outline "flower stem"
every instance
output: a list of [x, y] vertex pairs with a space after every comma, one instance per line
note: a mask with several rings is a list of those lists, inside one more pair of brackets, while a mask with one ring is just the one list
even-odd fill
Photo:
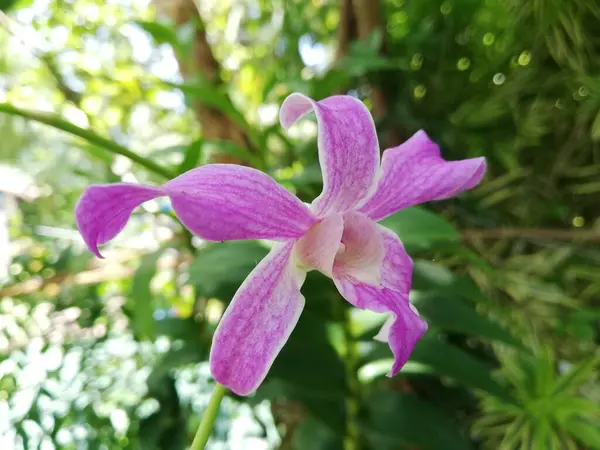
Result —
[[359, 356], [357, 346], [353, 335], [351, 322], [350, 309], [345, 310], [343, 327], [346, 344], [346, 356], [345, 360], [346, 372], [346, 377], [349, 388], [349, 395], [346, 401], [346, 412], [347, 416], [346, 427], [346, 435], [344, 441], [344, 450], [358, 450], [360, 447], [360, 431], [358, 423], [358, 416], [360, 407], [361, 387], [356, 372], [356, 366]]
[[211, 397], [207, 408], [204, 414], [192, 444], [189, 450], [203, 450], [211, 434], [214, 422], [218, 412], [220, 404], [228, 388], [217, 383]]

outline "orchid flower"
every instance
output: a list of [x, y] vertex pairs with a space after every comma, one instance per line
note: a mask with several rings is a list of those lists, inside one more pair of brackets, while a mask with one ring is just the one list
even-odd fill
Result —
[[280, 109], [280, 124], [286, 129], [313, 110], [318, 121], [318, 152], [323, 175], [323, 191], [309, 206], [305, 204], [267, 175], [255, 169], [232, 164], [209, 164], [190, 170], [159, 187], [126, 183], [89, 186], [76, 206], [76, 222], [89, 249], [100, 258], [98, 246], [114, 238], [125, 226], [133, 210], [144, 202], [160, 196], [168, 196], [176, 214], [186, 228], [203, 239], [211, 241], [266, 239], [276, 241], [269, 253], [253, 270], [237, 291], [219, 324], [214, 336], [210, 357], [211, 372], [216, 381], [240, 395], [250, 394], [258, 388], [297, 322], [306, 302], [300, 290], [308, 270], [317, 270], [332, 278], [342, 296], [355, 307], [390, 315], [376, 338], [388, 342], [394, 357], [389, 376], [397, 374], [428, 327], [408, 302], [413, 265], [399, 238], [377, 222], [404, 208], [429, 201], [446, 199], [477, 185], [485, 173], [485, 158], [447, 162], [441, 157], [439, 147], [421, 130], [400, 146], [386, 150], [381, 161], [377, 135], [371, 114], [362, 102], [350, 96], [333, 96], [317, 102], [300, 94], [291, 94]]

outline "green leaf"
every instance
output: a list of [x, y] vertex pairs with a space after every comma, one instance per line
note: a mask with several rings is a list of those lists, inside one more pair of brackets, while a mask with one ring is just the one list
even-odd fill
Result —
[[220, 111], [245, 130], [254, 141], [256, 141], [256, 136], [254, 136], [252, 127], [249, 125], [244, 116], [234, 105], [224, 89], [216, 86], [204, 79], [200, 79], [194, 82], [188, 82], [180, 84], [177, 83], [165, 82], [165, 85], [179, 89], [191, 100], [196, 100], [203, 104], [214, 108]]
[[498, 96], [491, 96], [487, 98], [474, 98], [463, 103], [451, 114], [450, 119], [452, 123], [459, 126], [477, 128], [484, 127], [497, 122], [510, 114], [510, 105], [506, 100]]
[[416, 290], [429, 291], [434, 290], [448, 294], [451, 293], [461, 298], [463, 298], [475, 304], [482, 303], [490, 303], [490, 300], [470, 278], [453, 273], [445, 267], [439, 264], [424, 260], [415, 260], [414, 267], [412, 288]]
[[381, 224], [386, 227], [397, 233], [404, 245], [410, 248], [431, 248], [440, 243], [454, 243], [460, 241], [460, 235], [456, 229], [444, 219], [436, 214], [419, 207], [412, 207], [400, 211], [382, 221]]
[[112, 153], [119, 154], [144, 167], [153, 172], [166, 178], [173, 178], [173, 174], [167, 169], [155, 163], [149, 159], [139, 155], [120, 145], [89, 130], [77, 126], [63, 119], [56, 115], [44, 112], [39, 112], [22, 109], [6, 103], [0, 103], [0, 111], [14, 116], [18, 116], [44, 124], [81, 138]]
[[579, 441], [586, 445], [591, 449], [600, 449], [600, 427], [595, 423], [574, 419], [567, 424], [566, 427]]
[[0, 11], [6, 12], [10, 11], [14, 11], [31, 6], [33, 4], [33, 0], [0, 0]]
[[178, 39], [177, 34], [175, 29], [164, 24], [159, 23], [155, 22], [143, 21], [133, 21], [145, 31], [149, 33], [157, 44], [170, 44], [173, 48], [177, 49], [181, 45]]
[[345, 430], [345, 400], [348, 390], [346, 380], [345, 365], [331, 343], [327, 328], [329, 324], [321, 317], [305, 310], [287, 342], [271, 367], [266, 381], [257, 392], [258, 402], [265, 399], [276, 400], [282, 397], [299, 402], [311, 416], [338, 436], [343, 435]]
[[463, 350], [439, 339], [426, 337], [417, 344], [411, 356], [410, 360], [428, 365], [434, 369], [439, 375], [447, 376], [468, 387], [479, 389], [506, 400], [511, 400], [510, 392], [492, 378], [490, 368], [482, 362]]
[[583, 361], [570, 368], [568, 372], [562, 374], [557, 380], [553, 390], [553, 394], [565, 394], [569, 392], [573, 393], [585, 383], [593, 378], [598, 366], [600, 363], [600, 358], [595, 356], [585, 361]]
[[153, 317], [155, 305], [150, 287], [151, 280], [156, 275], [157, 267], [157, 262], [162, 254], [163, 248], [153, 254], [145, 257], [133, 277], [130, 300], [130, 304], [132, 312], [132, 324], [139, 340], [153, 340], [155, 336], [155, 322]]
[[[467, 352], [434, 336], [426, 335], [415, 347], [406, 368], [410, 369], [401, 373], [423, 373], [434, 374], [451, 378], [465, 387], [479, 389], [507, 401], [511, 400], [510, 392], [492, 378], [490, 367]], [[377, 343], [374, 348], [364, 359], [370, 366], [376, 361], [392, 361], [392, 355], [387, 344]]]
[[313, 418], [308, 418], [302, 422], [294, 432], [292, 445], [295, 450], [343, 450], [343, 443], [340, 436]]
[[219, 298], [228, 302], [251, 271], [263, 257], [267, 254], [268, 250], [256, 241], [229, 241], [221, 243], [211, 243], [198, 250], [197, 254], [189, 269], [190, 280], [196, 287], [198, 296]]
[[435, 407], [416, 397], [411, 395], [389, 390], [378, 390], [370, 395], [366, 402], [368, 418], [364, 426], [364, 432], [373, 447], [379, 449], [388, 448], [392, 449], [403, 448], [408, 444], [416, 445], [420, 450], [469, 450], [473, 448], [456, 424], [440, 413]]
[[327, 323], [319, 317], [305, 312], [300, 319], [286, 344], [276, 359], [270, 371], [270, 376], [283, 380], [297, 389], [313, 396], [328, 399], [341, 398], [347, 391], [345, 367], [338, 354], [330, 342], [327, 331]]
[[591, 127], [591, 139], [596, 142], [600, 141], [600, 110], [599, 110]]
[[255, 168], [262, 169], [264, 165], [260, 157], [257, 156], [246, 148], [242, 147], [234, 142], [229, 140], [211, 140], [209, 141], [205, 141], [205, 152], [209, 153], [211, 151], [220, 154], [231, 155], [248, 162]]
[[430, 324], [440, 329], [458, 332], [494, 341], [499, 341], [518, 348], [522, 347], [518, 340], [502, 327], [498, 324], [487, 317], [478, 314], [468, 305], [454, 296], [447, 296], [443, 294], [435, 292], [416, 292], [411, 296], [411, 300], [419, 312], [426, 320]]
[[340, 295], [332, 280], [318, 271], [312, 271], [307, 274], [306, 279], [302, 287], [302, 293], [307, 300], [304, 311], [314, 314], [324, 320], [333, 321], [338, 320], [337, 306], [345, 306], [345, 301]]
[[185, 152], [184, 158], [177, 170], [178, 174], [181, 174], [197, 166], [199, 162], [202, 153], [203, 147], [203, 140], [196, 140], [190, 144], [187, 148]]

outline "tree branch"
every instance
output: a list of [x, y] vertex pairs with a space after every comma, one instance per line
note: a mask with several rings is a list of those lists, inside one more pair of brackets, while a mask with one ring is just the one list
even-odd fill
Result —
[[[193, 40], [192, 59], [180, 53], [176, 55], [179, 63], [180, 69], [185, 78], [192, 79], [197, 75], [201, 75], [204, 79], [216, 87], [221, 86], [223, 82], [221, 75], [221, 68], [212, 51], [208, 42], [204, 25], [200, 16], [195, 0], [154, 0], [158, 8], [172, 19], [179, 26], [190, 24], [194, 24], [195, 28]], [[193, 101], [193, 109], [197, 120], [201, 126], [204, 137], [208, 140], [229, 140], [241, 147], [255, 152], [250, 138], [244, 129], [221, 111], [203, 103], [201, 99]], [[217, 155], [215, 162], [240, 163], [249, 164], [235, 155]]]
[[600, 230], [590, 229], [547, 229], [525, 228], [496, 228], [492, 229], [466, 229], [461, 232], [464, 241], [491, 240], [511, 239], [546, 240], [573, 241], [580, 242], [600, 242]]

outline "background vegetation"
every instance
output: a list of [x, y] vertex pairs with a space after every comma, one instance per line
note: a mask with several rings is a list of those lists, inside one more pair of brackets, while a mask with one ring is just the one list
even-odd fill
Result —
[[447, 160], [486, 155], [489, 169], [483, 185], [459, 198], [404, 211], [385, 221], [400, 234], [416, 263], [412, 300], [431, 327], [400, 376], [388, 380], [390, 350], [372, 339], [382, 319], [348, 307], [326, 278], [311, 272], [303, 289], [308, 308], [258, 394], [248, 398], [226, 397], [211, 444], [213, 449], [383, 450], [550, 449], [600, 449], [599, 321], [600, 317], [600, 218], [600, 4], [595, 0], [195, 0], [34, 0], [2, 0], [0, 43], [0, 224], [7, 231], [0, 242], [0, 354], [0, 449], [115, 449], [178, 450], [188, 446], [213, 386], [206, 362], [213, 329], [237, 287], [266, 251], [260, 242], [206, 244], [191, 238], [174, 218], [168, 202], [152, 201], [139, 208], [122, 236], [105, 251], [106, 260], [95, 260], [84, 247], [74, 227], [73, 205], [87, 184], [120, 181], [158, 182], [200, 164], [213, 161], [244, 163], [264, 170], [308, 202], [320, 191], [314, 122], [305, 122], [287, 137], [277, 123], [278, 104], [294, 90], [319, 98], [349, 91], [367, 102], [376, 119], [383, 148], [397, 145], [421, 127], [442, 145]]

